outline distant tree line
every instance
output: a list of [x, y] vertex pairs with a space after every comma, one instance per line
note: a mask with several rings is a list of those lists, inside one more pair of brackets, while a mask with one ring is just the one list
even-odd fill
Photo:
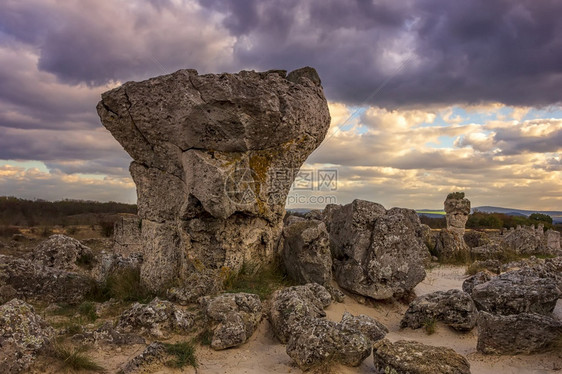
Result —
[[[554, 225], [552, 219], [549, 215], [538, 213], [534, 213], [527, 217], [526, 216], [510, 215], [502, 213], [490, 213], [475, 211], [470, 216], [465, 227], [472, 229], [497, 229], [515, 227], [519, 225], [524, 226], [543, 224], [546, 230], [550, 228], [562, 231], [562, 224]], [[436, 218], [420, 215], [421, 222], [430, 226], [431, 228], [438, 229], [446, 227], [446, 220], [444, 215], [442, 218]]]
[[109, 220], [118, 213], [126, 213], [137, 214], [137, 207], [135, 204], [129, 204], [114, 202], [101, 202], [81, 200], [74, 200], [68, 199], [52, 202], [44, 200], [29, 200], [13, 197], [0, 196], [0, 225], [11, 226], [25, 226], [84, 225], [97, 224]]

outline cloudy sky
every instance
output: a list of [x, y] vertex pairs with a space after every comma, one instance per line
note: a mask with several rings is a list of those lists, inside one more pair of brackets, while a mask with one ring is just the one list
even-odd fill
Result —
[[525, 209], [562, 210], [562, 2], [555, 0], [471, 0], [461, 1], [439, 0], [232, 0], [154, 0], [150, 1], [98, 0], [3, 0], [0, 4], [0, 195], [50, 199], [72, 198], [136, 202], [135, 189], [128, 172], [129, 156], [101, 125], [94, 108], [102, 92], [129, 80], [139, 80], [185, 68], [195, 68], [201, 73], [247, 70], [292, 69], [310, 65], [320, 73], [332, 116], [332, 126], [322, 146], [312, 154], [304, 168], [313, 170], [334, 169], [338, 171], [337, 190], [331, 192], [340, 204], [359, 198], [380, 202], [387, 207], [440, 208], [447, 193], [463, 189], [474, 205], [492, 205]]

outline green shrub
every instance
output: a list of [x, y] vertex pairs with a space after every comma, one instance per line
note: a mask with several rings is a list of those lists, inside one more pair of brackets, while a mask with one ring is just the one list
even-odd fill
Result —
[[280, 288], [292, 285], [293, 284], [284, 273], [280, 270], [278, 266], [272, 265], [264, 265], [260, 266], [255, 264], [244, 263], [242, 267], [238, 273], [220, 269], [226, 275], [223, 277], [224, 283], [225, 291], [231, 293], [243, 292], [257, 294], [263, 300], [267, 299], [274, 291]]
[[423, 326], [425, 331], [427, 335], [431, 335], [435, 333], [436, 329], [436, 322], [435, 318], [429, 318], [425, 320]]
[[78, 310], [80, 314], [88, 319], [89, 321], [94, 322], [98, 317], [96, 312], [96, 308], [94, 303], [87, 301], [86, 301], [79, 305]]
[[153, 299], [154, 295], [145, 287], [141, 284], [140, 277], [140, 269], [126, 268], [115, 272], [110, 275], [102, 285], [95, 283], [92, 286], [92, 291], [85, 297], [89, 300], [101, 302], [106, 301], [112, 298], [127, 302], [135, 302], [146, 303]]
[[195, 347], [192, 341], [190, 342], [180, 342], [172, 344], [165, 343], [166, 352], [171, 355], [175, 356], [175, 359], [167, 362], [165, 365], [174, 368], [182, 368], [187, 365], [189, 365], [196, 368], [198, 366], [197, 361], [195, 354]]
[[58, 359], [62, 362], [64, 368], [70, 369], [78, 371], [83, 370], [98, 371], [96, 372], [104, 371], [104, 368], [98, 364], [85, 354], [86, 348], [82, 346], [80, 347], [72, 347], [72, 346], [60, 343], [53, 343], [51, 350], [51, 356]]

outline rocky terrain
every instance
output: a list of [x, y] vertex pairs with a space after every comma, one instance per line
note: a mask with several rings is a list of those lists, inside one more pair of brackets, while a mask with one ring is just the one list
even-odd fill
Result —
[[[533, 228], [531, 239], [513, 239], [519, 228], [505, 235], [500, 244], [487, 251], [474, 250], [489, 244], [485, 235], [470, 239], [464, 228], [471, 206], [463, 193], [451, 193], [444, 202], [448, 227], [436, 233], [423, 225], [413, 209], [387, 208], [374, 202], [357, 200], [345, 205], [328, 205], [324, 210], [299, 217], [285, 215], [284, 203], [293, 177], [283, 178], [279, 175], [298, 168], [323, 139], [330, 120], [319, 77], [311, 67], [290, 72], [276, 71], [201, 76], [191, 69], [141, 82], [130, 82], [103, 95], [98, 110], [103, 123], [133, 157], [131, 172], [137, 185], [139, 216], [123, 216], [116, 222], [112, 241], [99, 243], [56, 234], [39, 242], [31, 242], [24, 236], [2, 241], [0, 260], [0, 373], [57, 373], [68, 369], [129, 373], [163, 372], [251, 373], [307, 371], [322, 373], [552, 373], [562, 370], [562, 265], [559, 236]], [[464, 265], [442, 265], [462, 259]], [[477, 254], [483, 257], [473, 264], [471, 258]]]

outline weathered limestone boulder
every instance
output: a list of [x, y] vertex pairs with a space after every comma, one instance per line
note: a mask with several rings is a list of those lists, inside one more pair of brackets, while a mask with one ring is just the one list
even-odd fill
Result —
[[41, 243], [33, 250], [31, 259], [45, 266], [70, 271], [77, 271], [81, 269], [78, 266], [93, 262], [94, 256], [90, 248], [84, 245], [74, 238], [59, 234], [56, 234], [51, 236], [46, 240]]
[[24, 259], [10, 256], [0, 255], [0, 287], [7, 287], [13, 295], [13, 289], [18, 298], [48, 302], [63, 302], [74, 304], [81, 302], [87, 294], [93, 290], [95, 286], [95, 281], [91, 278], [87, 276], [50, 267], [44, 266], [38, 263]]
[[177, 286], [172, 287], [168, 289], [166, 294], [169, 300], [173, 301], [181, 305], [186, 305], [197, 302], [200, 297], [214, 295], [220, 292], [223, 288], [223, 280], [218, 269], [206, 269], [196, 269], [192, 272]]
[[274, 292], [271, 299], [271, 304], [269, 312], [269, 320], [271, 324], [275, 335], [280, 342], [285, 344], [295, 332], [299, 330], [303, 322], [307, 317], [314, 318], [325, 317], [324, 308], [330, 305], [332, 300], [328, 291], [321, 285], [315, 283], [311, 283], [306, 285], [289, 287]]
[[37, 314], [32, 306], [19, 299], [12, 299], [12, 300], [0, 306], [0, 372], [8, 374], [24, 372], [32, 363], [38, 354], [51, 342], [55, 335], [55, 331]]
[[472, 230], [465, 233], [463, 237], [465, 242], [469, 247], [470, 248], [479, 247], [490, 243], [492, 241], [491, 240], [488, 235], [484, 232]]
[[307, 317], [302, 322], [299, 331], [292, 335], [289, 340], [286, 349], [287, 354], [291, 357], [302, 370], [307, 370], [327, 362], [338, 362], [345, 365], [352, 366], [358, 366], [371, 354], [372, 348], [372, 341], [364, 334], [357, 330], [345, 330], [337, 323], [320, 318]]
[[469, 248], [464, 239], [465, 227], [470, 211], [470, 201], [464, 197], [464, 192], [456, 192], [448, 195], [444, 203], [444, 209], [446, 213], [446, 217], [447, 225], [446, 229], [442, 229], [436, 240], [435, 252], [441, 260], [454, 260], [458, 255], [468, 254]]
[[183, 332], [188, 332], [194, 327], [195, 321], [195, 314], [183, 310], [175, 306], [171, 302], [154, 298], [150, 303], [146, 304], [135, 303], [131, 308], [122, 313], [116, 326], [117, 331], [128, 333], [139, 330], [142, 333], [146, 333], [157, 338], [165, 338], [170, 331]]
[[383, 339], [389, 331], [387, 327], [373, 318], [365, 315], [359, 315], [355, 316], [348, 312], [345, 312], [341, 320], [338, 324], [338, 328], [344, 331], [358, 331], [362, 333], [372, 342], [374, 342]]
[[420, 374], [471, 374], [470, 365], [466, 358], [455, 352], [452, 348], [430, 346], [418, 342], [402, 340], [392, 343], [386, 338], [375, 343], [373, 350], [375, 373], [397, 373]]
[[280, 255], [287, 273], [289, 277], [300, 284], [315, 283], [326, 285], [332, 280], [332, 260], [330, 246], [329, 235], [323, 222], [315, 220], [304, 220], [302, 221], [292, 222], [284, 227], [280, 244]]
[[478, 335], [477, 350], [483, 353], [508, 355], [536, 353], [551, 348], [562, 336], [562, 322], [552, 316], [530, 313], [523, 313], [515, 315], [493, 315], [485, 312], [481, 312], [478, 321]]
[[165, 364], [172, 356], [168, 353], [165, 344], [157, 341], [155, 341], [146, 347], [144, 351], [127, 362], [119, 372], [125, 374], [141, 373], [154, 372], [156, 368]]
[[102, 253], [99, 258], [91, 273], [94, 278], [99, 282], [102, 282], [112, 275], [118, 274], [127, 271], [139, 271], [143, 260], [141, 254], [131, 254], [127, 257], [117, 253]]
[[484, 271], [481, 271], [469, 277], [464, 280], [462, 286], [462, 290], [466, 293], [470, 295], [472, 292], [475, 286], [485, 283], [491, 280], [492, 279], [492, 275], [488, 272]]
[[415, 329], [423, 327], [425, 322], [429, 320], [436, 320], [444, 323], [454, 329], [460, 331], [468, 331], [475, 327], [478, 317], [478, 312], [476, 306], [468, 293], [455, 289], [445, 291], [438, 291], [418, 297], [410, 304], [400, 324], [401, 328], [409, 327]]
[[423, 241], [422, 228], [418, 217], [414, 210], [395, 208], [386, 210], [381, 204], [360, 200], [355, 200], [346, 206], [328, 205], [324, 212], [326, 225], [330, 236], [332, 254], [334, 258], [335, 276], [339, 286], [355, 293], [377, 299], [387, 299], [393, 297], [400, 297], [408, 293], [425, 278], [424, 264], [430, 255]]
[[211, 343], [211, 348], [218, 350], [239, 346], [246, 342], [252, 335], [257, 328], [262, 318], [262, 305], [258, 295], [245, 293], [237, 293], [235, 294], [225, 294], [212, 298], [205, 298], [202, 302], [206, 315], [214, 322], [215, 326], [213, 330], [213, 335]]
[[108, 321], [101, 326], [90, 332], [86, 332], [72, 336], [72, 341], [78, 341], [82, 343], [98, 345], [103, 344], [122, 345], [145, 344], [145, 340], [141, 335], [119, 332], [113, 325], [113, 323]]
[[128, 256], [142, 253], [142, 247], [141, 234], [142, 222], [141, 218], [135, 215], [121, 215], [115, 222], [114, 226], [113, 241], [114, 239], [113, 248], [113, 252], [123, 256]]
[[491, 279], [490, 281], [474, 286], [472, 290], [471, 295], [478, 309], [489, 313], [507, 315], [523, 313], [529, 313], [550, 314], [554, 309], [558, 299], [562, 296], [562, 292], [558, 287], [557, 279], [528, 268], [518, 270], [507, 272]]
[[[129, 169], [137, 187], [138, 213], [142, 220], [141, 239], [144, 246], [141, 275], [143, 282], [153, 290], [163, 289], [178, 279], [184, 277], [198, 265], [216, 269], [226, 266], [235, 271], [240, 269], [244, 262], [267, 262], [272, 260], [281, 232], [286, 197], [299, 167], [324, 138], [330, 123], [330, 115], [318, 76], [313, 68], [302, 68], [287, 75], [284, 71], [255, 72], [246, 70], [236, 74], [214, 74], [200, 75], [194, 70], [185, 70], [139, 82], [130, 82], [103, 94], [97, 110], [103, 124], [121, 144], [134, 160]], [[286, 178], [277, 178], [281, 171]]]
[[550, 229], [545, 232], [545, 242], [546, 252], [550, 254], [560, 255], [561, 254], [561, 243], [560, 239], [561, 235], [559, 231], [555, 231], [555, 230]]
[[455, 193], [450, 193], [447, 197], [444, 203], [444, 208], [446, 215], [447, 229], [453, 232], [457, 232], [464, 236], [466, 222], [468, 221], [468, 217], [470, 213], [471, 207], [470, 201], [464, 197], [464, 192], [457, 192]]

